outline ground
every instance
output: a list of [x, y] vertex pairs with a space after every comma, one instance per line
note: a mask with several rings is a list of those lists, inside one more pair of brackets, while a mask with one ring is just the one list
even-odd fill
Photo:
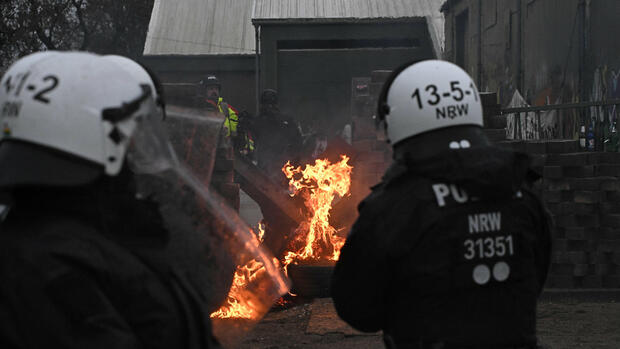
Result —
[[[302, 303], [284, 310], [271, 311], [237, 347], [241, 349], [282, 349], [289, 348], [326, 349], [331, 348], [348, 349], [383, 348], [380, 334], [362, 334], [352, 329], [338, 319], [330, 299], [323, 298]], [[620, 349], [620, 303], [617, 298], [601, 297], [576, 297], [546, 297], [539, 303], [538, 318], [538, 332], [541, 343], [554, 349], [575, 349], [579, 348], [596, 349]]]

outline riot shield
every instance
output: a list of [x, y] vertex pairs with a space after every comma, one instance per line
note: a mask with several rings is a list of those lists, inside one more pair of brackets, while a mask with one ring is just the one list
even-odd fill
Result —
[[[171, 107], [167, 111], [167, 120], [160, 120], [154, 116], [141, 116], [127, 154], [128, 164], [135, 175], [139, 195], [151, 198], [158, 203], [166, 224], [170, 230], [185, 237], [177, 240], [182, 244], [199, 244], [204, 252], [204, 259], [189, 274], [203, 274], [189, 277], [191, 282], [204, 292], [201, 298], [205, 299], [210, 312], [214, 312], [227, 303], [246, 309], [244, 314], [212, 319], [214, 331], [221, 343], [230, 345], [237, 340], [263, 317], [275, 301], [289, 289], [289, 282], [271, 253], [262, 247], [256, 235], [224, 200], [208, 189], [218, 144], [221, 140], [223, 119], [212, 113], [201, 110]], [[233, 300], [230, 296], [231, 284], [236, 293]]]
[[194, 109], [175, 106], [166, 106], [166, 119], [164, 125], [168, 135], [169, 140], [180, 160], [187, 165], [192, 172], [204, 183], [208, 185], [210, 182], [216, 155], [218, 144], [221, 140], [220, 136], [222, 131], [224, 119], [220, 113], [199, 109]]

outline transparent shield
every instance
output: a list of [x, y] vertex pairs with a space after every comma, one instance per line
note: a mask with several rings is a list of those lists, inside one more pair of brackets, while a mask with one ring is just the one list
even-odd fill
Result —
[[190, 274], [196, 274], [193, 283], [198, 283], [211, 315], [215, 335], [224, 345], [231, 345], [253, 327], [266, 313], [277, 299], [289, 290], [289, 283], [273, 255], [261, 245], [258, 237], [239, 216], [237, 212], [226, 204], [224, 199], [208, 189], [222, 123], [221, 119], [207, 116], [201, 111], [170, 108], [166, 121], [153, 116], [143, 116], [139, 121], [127, 154], [128, 163], [135, 175], [139, 195], [157, 202], [169, 231], [183, 236], [177, 239], [179, 244], [200, 244], [204, 256]]

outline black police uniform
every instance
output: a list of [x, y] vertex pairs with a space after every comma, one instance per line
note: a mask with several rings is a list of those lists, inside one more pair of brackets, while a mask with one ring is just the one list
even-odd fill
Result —
[[[69, 195], [71, 189], [48, 189], [47, 194], [34, 195], [36, 189], [26, 195], [16, 195], [15, 206], [0, 227], [0, 340], [3, 348], [197, 348], [220, 348], [212, 334], [209, 315], [226, 295], [217, 295], [211, 269], [219, 266], [205, 257], [205, 247], [194, 237], [172, 232], [162, 220], [162, 213], [180, 217], [181, 213], [168, 208], [157, 208], [152, 201], [139, 202], [117, 197], [106, 190], [107, 204], [100, 205], [94, 195], [78, 190]], [[173, 219], [175, 224], [183, 224], [184, 219]]]
[[527, 348], [536, 346], [536, 303], [546, 278], [550, 252], [550, 230], [543, 206], [527, 187], [531, 172], [525, 155], [486, 146], [447, 152], [421, 161], [401, 161], [392, 166], [382, 181], [359, 206], [359, 216], [343, 248], [333, 276], [332, 294], [339, 316], [360, 331], [383, 331], [386, 345], [392, 348]]
[[299, 155], [302, 142], [302, 138], [299, 129], [295, 120], [277, 110], [263, 110], [258, 116], [255, 125], [253, 125], [253, 130], [256, 140], [258, 166], [265, 170], [270, 175], [281, 175], [281, 168], [289, 161], [294, 162]]

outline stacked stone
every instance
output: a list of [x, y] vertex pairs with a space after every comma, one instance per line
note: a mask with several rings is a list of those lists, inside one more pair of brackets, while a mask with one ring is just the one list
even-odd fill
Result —
[[620, 288], [620, 153], [605, 153], [577, 152], [577, 141], [558, 141], [506, 142], [505, 145], [530, 153], [534, 160], [534, 165], [541, 171], [543, 178], [539, 191], [554, 221], [553, 238], [553, 251], [547, 287], [558, 288]]

